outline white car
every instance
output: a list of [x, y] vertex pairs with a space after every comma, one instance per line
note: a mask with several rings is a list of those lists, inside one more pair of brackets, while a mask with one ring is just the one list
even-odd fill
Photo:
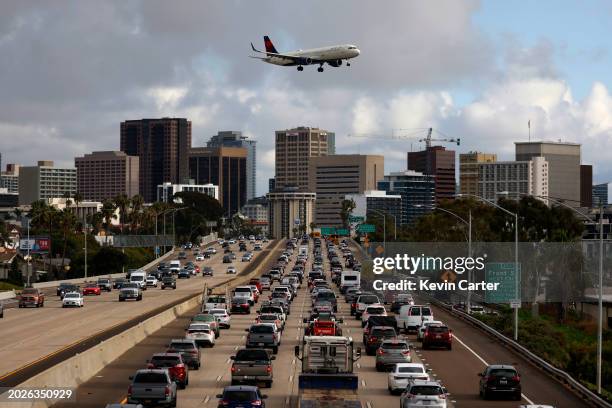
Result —
[[217, 251], [214, 247], [210, 247], [206, 249], [205, 252], [211, 255], [213, 255], [217, 253]]
[[447, 408], [447, 390], [440, 383], [433, 381], [414, 380], [408, 384], [400, 399], [400, 407], [405, 408], [420, 408], [425, 406], [433, 408]]
[[146, 280], [146, 286], [149, 287], [157, 287], [158, 285], [158, 281], [156, 277], [152, 275], [149, 275]]
[[370, 316], [387, 316], [387, 312], [383, 304], [371, 304], [366, 307], [361, 316], [361, 326], [364, 327]]
[[236, 243], [237, 242], [233, 239], [231, 239], [227, 241], [229, 245], [232, 245]]
[[201, 347], [205, 345], [212, 347], [215, 343], [215, 334], [208, 323], [191, 323], [186, 332], [185, 337], [187, 339], [195, 340], [197, 344]]
[[203, 254], [198, 254], [197, 256], [196, 254], [195, 261], [204, 261], [204, 259], [205, 259]]
[[231, 316], [227, 311], [226, 309], [216, 308], [218, 309], [209, 309], [209, 314], [215, 315], [217, 317], [219, 324], [220, 328], [224, 328], [229, 329], [231, 326]]
[[443, 322], [439, 321], [424, 321], [422, 325], [419, 328], [417, 332], [417, 339], [418, 341], [422, 341], [424, 336], [425, 331], [429, 325], [436, 324], [443, 324]]
[[236, 268], [235, 266], [231, 265], [227, 267], [226, 273], [229, 274], [235, 274], [237, 273]]
[[63, 308], [68, 307], [83, 307], [84, 305], [84, 301], [83, 297], [80, 293], [76, 292], [69, 292], [65, 294], [62, 300], [62, 306]]
[[430, 379], [429, 375], [423, 364], [417, 363], [397, 363], [393, 369], [388, 375], [388, 389], [391, 394], [404, 391], [409, 383], [414, 380], [420, 380], [429, 381]]

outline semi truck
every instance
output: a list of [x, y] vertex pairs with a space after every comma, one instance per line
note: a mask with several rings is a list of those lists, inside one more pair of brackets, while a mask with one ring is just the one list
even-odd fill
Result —
[[352, 338], [341, 336], [303, 336], [301, 351], [299, 346], [295, 346], [294, 354], [302, 362], [302, 368], [299, 378], [298, 387], [299, 391], [298, 408], [362, 408], [358, 395], [358, 375], [353, 372], [353, 364], [361, 357], [361, 348], [354, 350]]

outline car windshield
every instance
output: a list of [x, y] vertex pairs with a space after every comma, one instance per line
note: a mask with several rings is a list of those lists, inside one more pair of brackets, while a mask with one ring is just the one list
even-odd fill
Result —
[[209, 296], [207, 303], [223, 303], [225, 302], [225, 298], [217, 296], [211, 296], [210, 298]]
[[38, 291], [35, 289], [23, 289], [22, 294], [30, 295], [33, 294], [38, 294]]
[[422, 308], [422, 315], [425, 316], [431, 316], [431, 312], [430, 308], [426, 307], [424, 308]]
[[188, 331], [188, 333], [192, 334], [195, 333], [202, 333], [209, 334], [210, 332], [210, 330], [209, 329], [199, 328], [190, 328]]
[[250, 332], [253, 333], [261, 334], [266, 333], [273, 333], [274, 331], [273, 327], [269, 325], [255, 325], [250, 327]]
[[278, 316], [269, 314], [270, 315], [260, 315], [260, 320], [270, 321], [274, 321], [278, 318], [276, 317]]
[[170, 348], [172, 349], [183, 350], [189, 350], [194, 348], [194, 347], [192, 343], [182, 342], [173, 342], [170, 344]]
[[268, 352], [262, 349], [253, 349], [249, 350], [239, 350], [236, 355], [235, 361], [266, 361], [270, 360]]
[[373, 336], [384, 337], [395, 337], [396, 335], [395, 331], [392, 329], [373, 329], [372, 334]]
[[385, 349], [408, 349], [408, 344], [406, 343], [383, 343], [381, 347]]
[[78, 298], [79, 296], [79, 294], [74, 293], [70, 293], [65, 295], [65, 298]]
[[131, 281], [141, 281], [145, 278], [143, 276], [139, 275], [135, 276], [133, 276], [131, 277]]
[[329, 291], [322, 291], [317, 294], [317, 299], [335, 299], [335, 295], [333, 292]]
[[151, 363], [158, 367], [172, 367], [179, 364], [181, 362], [180, 361], [179, 357], [154, 356], [151, 360]]
[[365, 296], [360, 296], [359, 301], [359, 303], [366, 303], [364, 304], [373, 303], [378, 303], [379, 301], [378, 297], [373, 295], [367, 295]]
[[423, 367], [410, 366], [408, 367], [401, 367], [400, 365], [397, 372], [400, 373], [423, 373], [424, 371]]
[[167, 383], [167, 378], [166, 374], [162, 373], [152, 372], [145, 372], [139, 373], [134, 377], [133, 383]]
[[386, 310], [382, 307], [378, 307], [374, 308], [367, 308], [366, 312], [369, 314], [374, 315], [379, 315], [384, 313], [385, 311]]
[[433, 385], [429, 386], [421, 385], [415, 385], [417, 386], [410, 387], [410, 394], [417, 395], [440, 395], [443, 393], [441, 387]]
[[428, 330], [429, 332], [438, 334], [439, 333], [446, 333], [449, 331], [448, 327], [442, 326], [428, 326]]
[[257, 395], [254, 391], [231, 390], [224, 393], [223, 399], [233, 402], [249, 402], [254, 401], [259, 399]]
[[213, 316], [206, 314], [201, 314], [194, 316], [192, 319], [192, 321], [209, 321], [214, 320], [214, 316]]
[[243, 292], [250, 293], [252, 289], [248, 287], [239, 287], [235, 289], [235, 293], [239, 293]]
[[222, 315], [222, 316], [226, 315], [226, 310], [224, 309], [213, 309], [208, 313], [216, 315]]
[[500, 377], [512, 377], [516, 376], [516, 371], [511, 369], [492, 369], [490, 373], [491, 376]]

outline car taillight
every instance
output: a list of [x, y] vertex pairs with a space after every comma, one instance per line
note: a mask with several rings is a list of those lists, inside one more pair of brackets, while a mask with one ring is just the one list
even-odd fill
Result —
[[155, 368], [154, 364], [150, 363], [147, 365], [147, 369], [153, 369]]
[[275, 334], [273, 334], [273, 340], [276, 341], [277, 339], [277, 335]]
[[129, 397], [130, 396], [132, 395], [132, 385], [129, 385], [127, 393]]
[[520, 380], [520, 376], [516, 375], [515, 375], [511, 377], [511, 380], [517, 382], [521, 381]]
[[356, 308], [356, 303], [352, 303], [351, 306], [351, 308]]
[[271, 373], [272, 371], [272, 366], [270, 365], [269, 364], [266, 368], [267, 373]]
[[373, 336], [369, 338], [368, 341], [368, 342], [372, 343], [377, 341], [378, 340], [377, 337]]
[[169, 396], [171, 391], [169, 386], [166, 386], [165, 389], [165, 396]]
[[231, 371], [233, 373], [237, 372], [236, 371], [236, 367], [233, 365], [232, 364]]
[[408, 355], [410, 354], [410, 350], [403, 350], [401, 353], [404, 355]]
[[380, 355], [384, 355], [385, 353], [385, 351], [381, 348], [380, 347], [377, 351], [377, 354]]
[[253, 400], [255, 401], [251, 401], [251, 405], [254, 406], [261, 406], [261, 400]]
[[446, 394], [444, 393], [441, 394], [440, 395], [439, 393], [438, 398], [442, 399], [446, 399]]
[[220, 404], [223, 406], [229, 406], [230, 402], [228, 400], [222, 399], [224, 400], [220, 400]]
[[408, 394], [408, 398], [413, 399], [416, 397], [416, 394], [410, 394], [412, 393]]

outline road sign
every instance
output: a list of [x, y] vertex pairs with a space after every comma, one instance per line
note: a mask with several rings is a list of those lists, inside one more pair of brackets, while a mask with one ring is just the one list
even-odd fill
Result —
[[19, 243], [19, 247], [22, 252], [26, 252], [29, 248], [30, 253], [35, 253], [48, 252], [50, 243], [50, 239], [46, 236], [36, 237], [31, 236], [29, 239], [22, 238]]
[[361, 224], [357, 226], [357, 230], [362, 233], [374, 233], [376, 229], [374, 224]]
[[217, 225], [217, 221], [206, 221], [206, 227], [216, 227]]
[[510, 303], [510, 307], [513, 309], [520, 309], [521, 307], [521, 301], [519, 300], [511, 300]]
[[[517, 279], [520, 285], [520, 263], [518, 266], [518, 276], [516, 273], [514, 263], [486, 263], [486, 270], [485, 279], [487, 283], [499, 283], [496, 290], [490, 290], [486, 291], [485, 300], [486, 303], [511, 303], [512, 301], [516, 301], [517, 296], [516, 291], [516, 285]], [[520, 308], [520, 300], [518, 300], [519, 306]]]
[[348, 236], [349, 234], [349, 230], [347, 229], [337, 229], [336, 232], [337, 235], [344, 236]]
[[349, 222], [354, 223], [359, 222], [363, 222], [365, 221], [365, 217], [363, 216], [357, 216], [349, 215], [348, 220]]
[[336, 233], [336, 228], [332, 227], [321, 227], [321, 234], [324, 235], [335, 235]]

